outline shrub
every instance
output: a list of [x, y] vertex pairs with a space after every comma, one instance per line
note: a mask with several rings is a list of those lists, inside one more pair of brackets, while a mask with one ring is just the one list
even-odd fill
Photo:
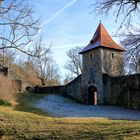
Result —
[[0, 100], [0, 105], [7, 106], [11, 106], [12, 105], [9, 101], [1, 99]]
[[10, 78], [0, 75], [0, 99], [6, 100], [10, 102], [15, 102], [16, 96], [16, 85]]

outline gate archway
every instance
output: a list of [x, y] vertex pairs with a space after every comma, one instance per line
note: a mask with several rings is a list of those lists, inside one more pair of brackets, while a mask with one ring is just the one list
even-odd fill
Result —
[[92, 85], [92, 87], [91, 85], [88, 89], [88, 103], [91, 105], [97, 105], [97, 88], [96, 87]]

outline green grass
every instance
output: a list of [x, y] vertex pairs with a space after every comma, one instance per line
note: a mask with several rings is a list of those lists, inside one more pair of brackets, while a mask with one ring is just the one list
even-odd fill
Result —
[[42, 94], [38, 94], [24, 93], [21, 93], [17, 94], [17, 101], [19, 104], [15, 106], [15, 109], [19, 111], [28, 112], [36, 114], [44, 115], [47, 116], [48, 114], [44, 112], [43, 112], [40, 110], [34, 107], [33, 104], [39, 100], [40, 99], [44, 97], [46, 95]]
[[0, 140], [22, 140], [26, 139], [31, 140], [48, 140], [46, 139], [53, 140], [74, 140], [78, 139], [83, 140], [99, 140], [103, 139], [108, 140], [135, 140], [135, 139], [139, 140], [140, 138], [140, 121], [115, 120], [111, 120], [102, 118], [57, 118], [49, 117], [48, 115], [41, 111], [32, 107], [32, 103], [37, 102], [38, 98], [42, 98], [43, 95], [37, 95], [19, 94], [21, 95], [17, 97], [20, 102], [21, 103], [17, 106], [8, 107], [4, 106], [0, 106]]

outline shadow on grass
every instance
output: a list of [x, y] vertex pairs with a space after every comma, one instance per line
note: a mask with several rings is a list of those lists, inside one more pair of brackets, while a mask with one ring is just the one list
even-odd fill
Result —
[[48, 116], [49, 114], [40, 110], [40, 109], [35, 108], [33, 104], [34, 104], [40, 99], [45, 98], [43, 97], [47, 95], [34, 94], [30, 93], [18, 93], [16, 97], [17, 103], [17, 105], [15, 105], [15, 110], [24, 112], [35, 113], [33, 114]]

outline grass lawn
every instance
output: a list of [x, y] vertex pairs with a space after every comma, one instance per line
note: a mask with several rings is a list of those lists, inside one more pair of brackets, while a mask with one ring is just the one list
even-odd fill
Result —
[[111, 120], [102, 118], [56, 118], [50, 117], [46, 114], [39, 110], [32, 107], [32, 103], [38, 100], [38, 98], [42, 98], [43, 95], [36, 95], [20, 94], [22, 95], [18, 96], [19, 105], [8, 107], [4, 106], [0, 106], [0, 140], [22, 140], [26, 139], [31, 140], [44, 140], [51, 139], [56, 140], [54, 139], [65, 140], [74, 140], [78, 139], [89, 140], [96, 140], [100, 139], [113, 140], [113, 139], [117, 140], [117, 139], [121, 140], [123, 139], [130, 140], [134, 139], [135, 140], [140, 140], [140, 121], [115, 120]]

